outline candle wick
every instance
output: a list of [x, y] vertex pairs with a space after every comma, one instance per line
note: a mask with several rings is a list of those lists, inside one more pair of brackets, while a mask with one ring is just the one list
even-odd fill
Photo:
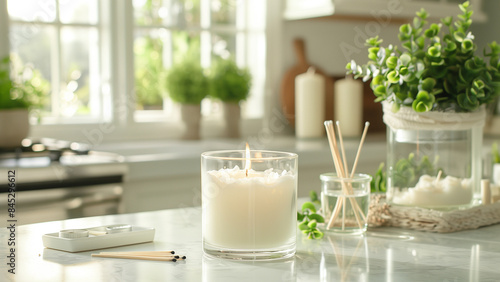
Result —
[[248, 169], [246, 169], [246, 177], [248, 177]]

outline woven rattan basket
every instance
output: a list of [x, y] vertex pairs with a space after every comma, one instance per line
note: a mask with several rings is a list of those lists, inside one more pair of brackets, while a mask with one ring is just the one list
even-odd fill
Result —
[[368, 214], [368, 222], [369, 228], [374, 228], [384, 226], [389, 226], [431, 232], [446, 233], [478, 228], [484, 226], [496, 224], [500, 222], [500, 202], [487, 205], [478, 205], [465, 210], [443, 211], [415, 207], [393, 206], [386, 203], [385, 199], [385, 195], [372, 195], [369, 213]]

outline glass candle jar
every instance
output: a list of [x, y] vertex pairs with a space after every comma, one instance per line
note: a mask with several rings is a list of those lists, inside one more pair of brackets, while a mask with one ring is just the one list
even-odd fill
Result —
[[246, 260], [265, 260], [289, 257], [295, 255], [297, 216], [296, 208], [297, 188], [297, 155], [292, 153], [253, 150], [251, 151], [226, 151], [206, 152], [201, 155], [202, 185], [202, 207], [203, 249], [206, 254], [219, 257]]
[[453, 209], [470, 206], [474, 201], [475, 195], [480, 199], [481, 161], [482, 133], [484, 118], [484, 110], [472, 113], [439, 112], [417, 113], [407, 107], [401, 107], [400, 111], [395, 113], [388, 113], [384, 104], [384, 121], [387, 125], [387, 198], [390, 203], [395, 205], [414, 206], [438, 209]]
[[367, 216], [369, 207], [370, 193], [370, 184], [372, 177], [365, 174], [356, 174], [351, 178], [345, 178], [339, 177], [334, 173], [327, 173], [319, 175], [322, 184], [321, 193], [321, 200], [322, 208], [325, 220], [324, 229], [328, 231], [342, 233], [359, 234], [365, 232], [367, 228]]

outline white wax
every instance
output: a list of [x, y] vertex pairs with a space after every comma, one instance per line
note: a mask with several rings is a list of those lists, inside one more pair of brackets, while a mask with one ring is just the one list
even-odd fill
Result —
[[302, 138], [311, 138], [323, 136], [325, 131], [323, 123], [325, 119], [325, 82], [324, 77], [316, 73], [313, 68], [309, 68], [309, 70], [305, 73], [298, 75], [295, 80], [295, 132], [297, 137]]
[[436, 178], [428, 175], [422, 175], [415, 187], [406, 189], [408, 191], [399, 192], [395, 192], [393, 199], [393, 203], [404, 205], [412, 205], [426, 207], [453, 206], [464, 205], [469, 204], [472, 199], [472, 194], [471, 179], [461, 179], [449, 176], [436, 182]]
[[334, 119], [340, 122], [343, 137], [356, 137], [361, 135], [363, 122], [362, 120], [363, 116], [363, 86], [362, 82], [349, 77], [348, 78], [339, 80], [336, 81], [334, 87]]
[[235, 249], [270, 249], [295, 243], [296, 223], [296, 177], [289, 172], [277, 173], [271, 169], [264, 172], [249, 170], [247, 177], [245, 170], [239, 169], [236, 165], [235, 169], [223, 169], [216, 171], [208, 171], [203, 180], [204, 237], [204, 241], [214, 246]]

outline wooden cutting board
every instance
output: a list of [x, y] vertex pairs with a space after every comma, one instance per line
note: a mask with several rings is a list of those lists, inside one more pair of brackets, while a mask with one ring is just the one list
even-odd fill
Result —
[[298, 75], [306, 72], [310, 67], [314, 67], [316, 72], [325, 78], [325, 101], [324, 105], [325, 109], [325, 120], [333, 120], [333, 80], [328, 76], [327, 76], [323, 70], [316, 66], [309, 64], [306, 57], [305, 44], [302, 39], [299, 38], [294, 40], [294, 48], [298, 62], [288, 70], [283, 77], [281, 84], [281, 100], [284, 114], [293, 129], [295, 125], [295, 79]]

